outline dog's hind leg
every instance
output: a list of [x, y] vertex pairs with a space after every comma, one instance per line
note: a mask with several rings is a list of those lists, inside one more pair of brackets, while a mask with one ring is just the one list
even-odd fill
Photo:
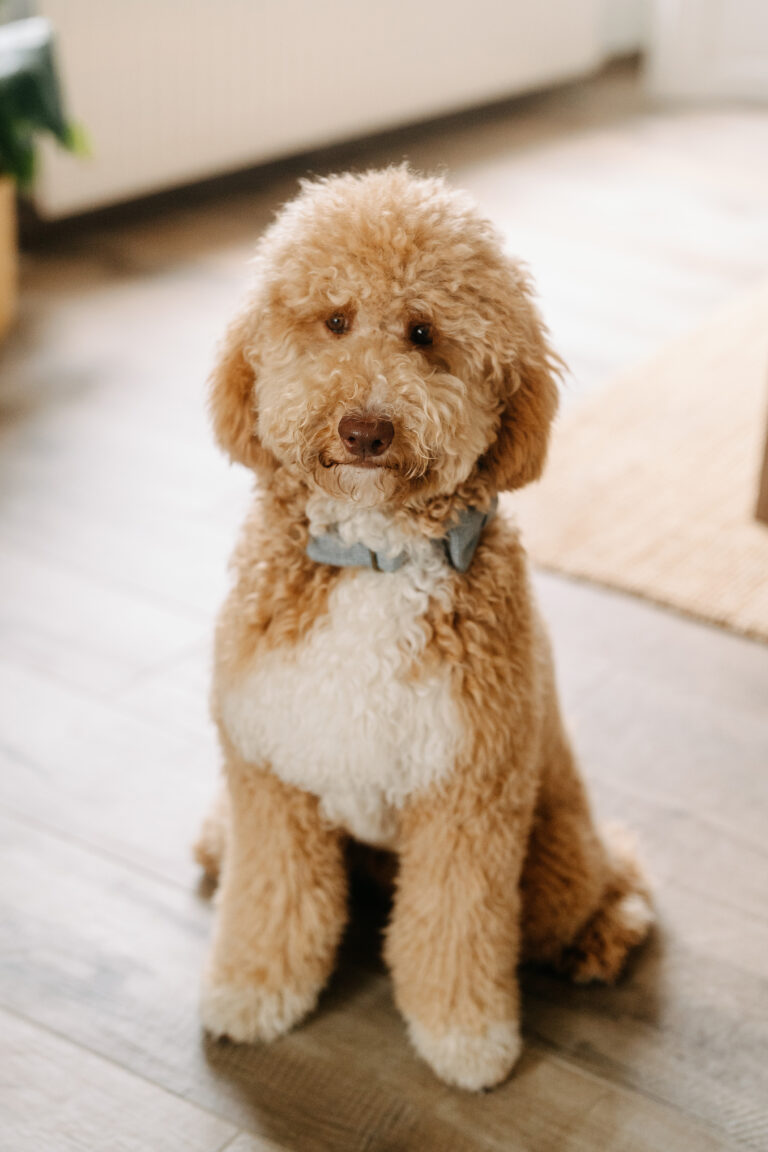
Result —
[[599, 982], [613, 983], [620, 975], [630, 951], [644, 941], [654, 921], [649, 885], [637, 858], [630, 833], [618, 825], [603, 829], [604, 847], [608, 862], [608, 876], [598, 907], [580, 930], [575, 938], [563, 951], [559, 964], [560, 969], [578, 983]]
[[541, 782], [521, 883], [523, 959], [551, 964], [580, 982], [616, 980], [631, 949], [645, 938], [653, 920], [649, 889], [627, 834], [618, 829], [607, 829], [604, 835], [594, 825], [587, 796], [570, 748], [558, 720], [554, 721], [545, 753]]

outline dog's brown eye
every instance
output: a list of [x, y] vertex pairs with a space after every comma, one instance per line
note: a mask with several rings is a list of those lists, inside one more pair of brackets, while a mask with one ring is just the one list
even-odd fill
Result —
[[349, 328], [349, 322], [347, 317], [341, 312], [336, 312], [329, 317], [326, 321], [327, 328], [333, 333], [337, 335], [341, 335], [347, 332]]
[[413, 344], [421, 346], [427, 346], [433, 344], [433, 336], [432, 325], [428, 323], [419, 323], [411, 326], [409, 333], [409, 339]]

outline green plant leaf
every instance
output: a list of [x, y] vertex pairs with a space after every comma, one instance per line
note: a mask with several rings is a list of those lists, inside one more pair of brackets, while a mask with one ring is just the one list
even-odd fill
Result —
[[0, 173], [11, 174], [21, 187], [29, 186], [34, 174], [36, 137], [42, 133], [50, 133], [65, 149], [84, 152], [84, 133], [66, 120], [56, 69], [51, 28], [47, 21], [41, 18], [32, 18], [0, 26]]

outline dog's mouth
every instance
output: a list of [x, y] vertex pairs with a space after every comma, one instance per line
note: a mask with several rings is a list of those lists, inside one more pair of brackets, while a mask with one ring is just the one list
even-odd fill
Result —
[[344, 453], [343, 447], [336, 445], [328, 445], [317, 450], [311, 459], [304, 461], [309, 471], [316, 471], [317, 480], [324, 486], [323, 476], [327, 478], [327, 483], [334, 485], [364, 484], [364, 476], [369, 477], [366, 486], [374, 485], [384, 491], [392, 492], [395, 488], [425, 481], [435, 462], [433, 458], [415, 457], [403, 452], [386, 451], [377, 455]]
[[371, 457], [345, 459], [341, 460], [321, 455], [319, 459], [322, 467], [327, 470], [337, 468], [376, 469], [398, 471], [400, 466], [394, 461], [389, 461]]

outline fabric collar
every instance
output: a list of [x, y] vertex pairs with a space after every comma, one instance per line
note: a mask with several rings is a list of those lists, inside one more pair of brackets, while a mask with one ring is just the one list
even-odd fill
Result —
[[[342, 540], [338, 530], [334, 528], [319, 536], [311, 536], [306, 549], [307, 555], [316, 562], [338, 567], [362, 567], [384, 572], [395, 572], [406, 563], [408, 556], [405, 550], [394, 557], [383, 551], [374, 551], [359, 543], [347, 544]], [[443, 549], [452, 567], [462, 573], [469, 569], [483, 530], [496, 514], [498, 501], [495, 496], [487, 513], [471, 507], [462, 510], [457, 522], [442, 539], [434, 541], [435, 547]]]

